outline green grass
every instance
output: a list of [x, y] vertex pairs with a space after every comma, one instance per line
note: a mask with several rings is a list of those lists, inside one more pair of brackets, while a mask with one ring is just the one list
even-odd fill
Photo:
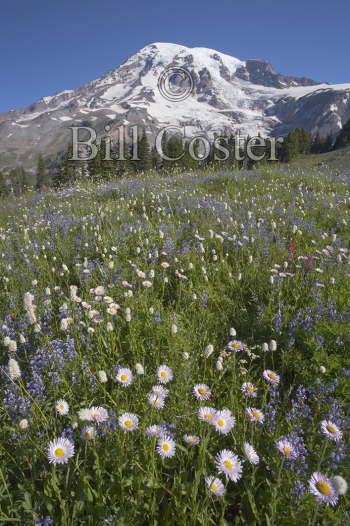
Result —
[[[120, 526], [157, 525], [162, 526], [237, 525], [254, 526], [345, 525], [349, 520], [349, 498], [341, 495], [335, 508], [319, 504], [308, 490], [308, 481], [314, 471], [347, 477], [349, 451], [339, 451], [336, 443], [322, 435], [319, 422], [328, 417], [341, 424], [344, 446], [348, 442], [349, 408], [349, 277], [349, 193], [347, 180], [329, 173], [318, 173], [316, 164], [308, 168], [292, 165], [287, 171], [262, 169], [252, 173], [228, 172], [166, 177], [151, 176], [96, 185], [87, 183], [70, 191], [36, 193], [5, 202], [0, 214], [1, 342], [6, 335], [17, 342], [16, 353], [1, 343], [3, 366], [0, 453], [0, 524], [30, 524], [49, 515], [56, 525], [70, 526], [116, 524]], [[244, 461], [242, 479], [227, 484], [225, 497], [216, 497], [207, 490], [205, 476], [217, 475], [215, 457], [222, 449], [230, 449], [243, 460], [243, 443], [252, 443], [261, 460], [256, 467]], [[145, 437], [146, 427], [164, 422], [175, 424], [176, 456], [163, 460], [156, 451], [156, 439]], [[222, 435], [196, 416], [201, 405], [230, 409], [237, 420], [230, 434]], [[82, 440], [78, 410], [89, 406], [102, 406], [110, 412], [108, 423], [96, 425], [97, 435], [93, 441]], [[163, 410], [153, 409], [146, 401], [153, 385], [159, 384], [155, 372], [161, 364], [169, 365], [174, 374]], [[50, 466], [46, 452], [48, 444], [64, 432], [74, 440], [75, 456], [62, 466]], [[280, 437], [294, 433], [303, 439], [308, 456], [285, 462], [274, 444]], [[138, 414], [140, 428], [127, 434], [115, 424], [123, 412]], [[120, 307], [114, 317], [91, 290], [100, 285]], [[117, 365], [133, 369], [134, 381], [128, 388], [116, 383], [114, 369]], [[37, 325], [28, 322], [23, 305], [24, 293], [33, 293]], [[199, 382], [211, 387], [212, 397], [204, 403], [196, 400], [191, 390]], [[70, 341], [76, 353], [71, 360], [53, 356], [54, 347]], [[14, 355], [23, 375], [13, 382], [8, 379], [7, 362]], [[250, 422], [245, 410], [252, 405], [266, 413], [264, 424]], [[232, 326], [246, 349], [237, 353], [227, 350]], [[276, 392], [263, 377], [264, 369], [276, 370], [282, 379]], [[239, 389], [244, 381], [251, 381], [258, 389], [258, 397], [248, 400]], [[61, 397], [71, 406], [67, 416], [58, 415], [54, 406]], [[182, 440], [183, 433], [199, 435], [201, 444], [192, 447]], [[305, 496], [296, 502], [294, 493], [296, 480], [305, 486]], [[135, 270], [142, 270], [153, 287], [145, 289]], [[277, 351], [263, 351], [263, 343], [277, 340]], [[298, 399], [297, 388], [302, 385], [309, 391], [306, 400]], [[79, 303], [70, 298], [70, 285], [78, 286]], [[108, 383], [99, 382], [98, 370], [107, 372]], [[73, 319], [67, 330], [61, 328], [61, 318]], [[135, 374], [136, 362], [144, 365], [145, 375]], [[51, 356], [51, 364], [38, 363], [38, 356]], [[29, 416], [18, 403], [18, 397], [31, 408]], [[26, 416], [29, 426], [23, 431], [18, 424]], [[204, 350], [211, 343], [215, 351], [207, 358]], [[89, 310], [97, 309], [98, 317], [89, 317]], [[126, 321], [126, 308], [131, 310], [131, 321]], [[331, 454], [343, 454], [336, 461]], [[221, 355], [222, 368], [216, 364]], [[160, 265], [169, 262], [168, 270]]]

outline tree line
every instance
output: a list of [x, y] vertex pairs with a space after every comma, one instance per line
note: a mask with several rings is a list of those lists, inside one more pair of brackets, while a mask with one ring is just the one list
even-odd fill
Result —
[[[182, 139], [164, 134], [162, 142], [162, 149], [166, 158], [160, 156], [156, 148], [151, 145], [145, 132], [139, 138], [137, 146], [138, 160], [134, 160], [130, 145], [126, 149], [125, 159], [121, 160], [115, 159], [116, 155], [111, 152], [111, 160], [106, 160], [106, 145], [104, 141], [98, 144], [96, 157], [89, 161], [72, 161], [73, 153], [73, 148], [71, 143], [65, 152], [61, 152], [53, 159], [44, 159], [41, 153], [38, 157], [37, 166], [34, 172], [25, 171], [22, 167], [15, 168], [7, 175], [0, 172], [0, 196], [5, 196], [9, 194], [20, 195], [29, 189], [40, 190], [46, 187], [58, 187], [88, 178], [92, 180], [106, 180], [131, 174], [144, 173], [152, 169], [157, 171], [192, 170], [207, 166], [219, 166], [223, 168], [238, 169], [249, 169], [267, 162], [271, 154], [271, 140], [265, 138], [265, 146], [253, 145], [250, 149], [256, 157], [265, 152], [264, 159], [258, 161], [248, 155], [247, 148], [252, 138], [248, 137], [237, 147], [235, 135], [225, 138], [224, 145], [229, 152], [228, 159], [224, 160], [215, 154], [212, 146], [205, 159], [200, 159], [200, 143], [195, 146], [195, 158], [189, 153], [188, 149], [184, 149]], [[314, 135], [302, 128], [294, 129], [285, 136], [283, 142], [276, 145], [276, 157], [279, 162], [289, 162], [300, 155], [319, 154], [345, 147], [350, 145], [350, 119], [343, 127], [334, 141], [331, 135], [322, 138], [318, 133]]]

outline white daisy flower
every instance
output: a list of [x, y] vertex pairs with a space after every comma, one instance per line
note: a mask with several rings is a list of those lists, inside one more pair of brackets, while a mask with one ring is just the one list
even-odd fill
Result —
[[100, 286], [96, 287], [93, 291], [95, 295], [99, 296], [103, 296], [105, 294], [105, 290], [104, 287]]
[[321, 423], [321, 430], [324, 435], [329, 438], [335, 441], [335, 442], [339, 442], [341, 440], [342, 436], [342, 432], [337, 425], [332, 422], [328, 420], [323, 420]]
[[128, 386], [132, 383], [133, 377], [131, 369], [119, 367], [116, 376], [117, 381], [123, 385]]
[[114, 303], [113, 298], [112, 298], [108, 296], [104, 296], [103, 298], [103, 302], [108, 304], [112, 304]]
[[133, 431], [138, 428], [139, 419], [137, 415], [132, 413], [124, 413], [119, 417], [118, 421], [120, 426], [123, 430], [127, 432]]
[[117, 314], [117, 309], [114, 307], [111, 306], [107, 308], [106, 311], [109, 315], [113, 316]]
[[161, 385], [155, 385], [153, 386], [152, 387], [152, 392], [158, 396], [164, 398], [165, 400], [169, 394], [169, 390]]
[[148, 288], [152, 287], [152, 282], [147, 280], [146, 280], [142, 282], [142, 284], [144, 288]]
[[175, 441], [171, 438], [165, 435], [165, 436], [160, 437], [157, 442], [157, 451], [160, 456], [165, 457], [172, 457], [175, 455], [176, 451], [176, 446]]
[[260, 460], [258, 455], [253, 447], [253, 446], [246, 442], [243, 445], [243, 447], [244, 453], [248, 461], [252, 464], [256, 465], [258, 464]]
[[191, 445], [197, 445], [200, 443], [200, 439], [198, 436], [194, 435], [189, 435], [185, 434], [187, 435], [183, 435], [183, 440], [187, 443]]
[[92, 440], [94, 439], [96, 435], [96, 431], [94, 427], [92, 426], [86, 426], [82, 429], [81, 433], [81, 437], [86, 440]]
[[172, 371], [169, 367], [165, 365], [161, 365], [158, 369], [157, 371], [157, 375], [159, 380], [162, 384], [166, 384], [167, 383], [173, 379], [173, 375]]
[[196, 384], [193, 388], [194, 395], [195, 395], [197, 399], [202, 400], [206, 400], [210, 398], [212, 393], [211, 392], [210, 388], [205, 384]]
[[264, 378], [272, 384], [276, 384], [275, 385], [279, 384], [280, 378], [280, 376], [275, 372], [271, 370], [265, 370], [263, 373]]
[[208, 407], [204, 406], [206, 407], [201, 407], [198, 412], [198, 418], [201, 420], [210, 424], [213, 424], [214, 422], [215, 417], [216, 413], [216, 409], [211, 407]]
[[225, 434], [229, 433], [234, 426], [235, 424], [235, 418], [232, 414], [230, 410], [226, 409], [222, 409], [224, 410], [217, 411], [214, 417], [213, 426], [214, 424], [216, 430], [221, 434]]
[[247, 408], [246, 411], [249, 417], [251, 422], [258, 422], [262, 423], [264, 420], [264, 415], [259, 409], [253, 408]]
[[217, 468], [219, 473], [225, 474], [226, 477], [235, 482], [236, 482], [241, 478], [242, 474], [242, 464], [238, 456], [231, 451], [225, 449], [221, 451], [216, 455], [216, 462]]
[[338, 494], [333, 485], [332, 481], [323, 474], [318, 472], [314, 472], [309, 482], [309, 489], [311, 493], [315, 496], [317, 501], [325, 504], [334, 506], [337, 502], [338, 498]]
[[98, 423], [105, 422], [109, 418], [107, 410], [105, 408], [98, 406], [94, 406], [90, 408], [90, 420]]
[[276, 445], [277, 449], [283, 454], [285, 458], [289, 460], [293, 460], [297, 458], [298, 454], [297, 451], [291, 442], [287, 440], [277, 440]]
[[67, 402], [65, 400], [61, 399], [56, 402], [56, 410], [60, 415], [64, 415], [68, 414], [69, 410], [69, 406]]
[[210, 477], [206, 477], [205, 481], [210, 491], [217, 496], [223, 496], [225, 492], [225, 488], [224, 485], [220, 479], [212, 476]]
[[163, 409], [165, 402], [164, 398], [154, 393], [151, 393], [148, 397], [148, 402], [150, 405], [156, 409]]
[[147, 427], [145, 432], [148, 437], [156, 437], [158, 438], [164, 435], [164, 430], [161, 426], [157, 425], [152, 425], [148, 427]]
[[50, 463], [55, 464], [64, 464], [68, 462], [68, 460], [74, 456], [74, 444], [69, 439], [65, 438], [59, 438], [50, 442], [47, 451], [48, 458]]
[[251, 397], [256, 397], [257, 395], [257, 389], [253, 384], [249, 382], [242, 383], [241, 390], [246, 396]]

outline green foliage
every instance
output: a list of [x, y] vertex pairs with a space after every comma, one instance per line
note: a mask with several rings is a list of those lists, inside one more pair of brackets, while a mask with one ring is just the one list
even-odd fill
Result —
[[339, 133], [335, 142], [334, 149], [338, 149], [350, 146], [350, 118], [344, 125]]

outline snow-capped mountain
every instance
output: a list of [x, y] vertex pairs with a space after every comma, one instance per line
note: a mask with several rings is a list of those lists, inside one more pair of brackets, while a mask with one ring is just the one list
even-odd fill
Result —
[[[283, 135], [293, 128], [302, 127], [320, 135], [335, 134], [350, 117], [350, 84], [333, 85], [316, 82], [310, 79], [285, 76], [277, 74], [268, 62], [257, 60], [242, 61], [214, 50], [203, 48], [193, 48], [167, 43], [154, 43], [143, 48], [118, 67], [102, 77], [74, 90], [68, 90], [45, 97], [25, 108], [0, 114], [0, 168], [8, 168], [21, 164], [26, 167], [34, 166], [39, 152], [47, 157], [65, 149], [71, 138], [70, 126], [88, 125], [94, 127], [100, 136], [105, 134], [104, 128], [107, 124], [111, 126], [111, 133], [122, 124], [127, 126], [142, 125], [153, 138], [156, 131], [168, 125], [174, 125], [184, 128], [187, 138], [201, 130], [209, 135], [226, 132], [254, 136], [259, 133], [264, 136]], [[184, 100], [169, 100], [162, 91], [159, 82], [167, 68], [182, 68], [189, 72], [193, 88]], [[186, 89], [185, 82], [174, 78], [175, 88]]]

